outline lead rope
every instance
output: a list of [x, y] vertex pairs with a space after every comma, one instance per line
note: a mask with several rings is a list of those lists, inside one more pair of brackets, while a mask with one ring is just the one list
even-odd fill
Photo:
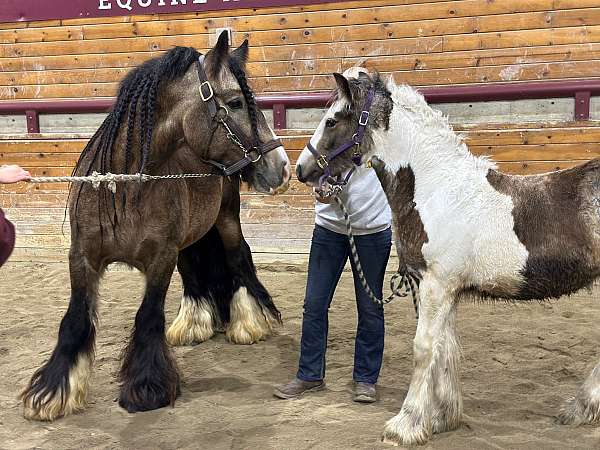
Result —
[[418, 309], [419, 302], [418, 291], [419, 279], [417, 275], [412, 273], [405, 267], [400, 269], [392, 277], [390, 281], [390, 286], [391, 294], [386, 298], [379, 299], [375, 294], [369, 285], [363, 270], [358, 253], [357, 247], [355, 242], [353, 229], [348, 211], [345, 205], [339, 195], [343, 188], [344, 184], [330, 185], [328, 189], [322, 194], [326, 197], [332, 197], [342, 212], [344, 217], [351, 253], [359, 278], [361, 284], [368, 297], [376, 304], [383, 306], [389, 303], [396, 298], [404, 298], [410, 295], [412, 299], [415, 310], [416, 318], [419, 318]]
[[89, 176], [75, 176], [53, 177], [32, 177], [29, 182], [38, 184], [43, 183], [68, 182], [81, 182], [91, 184], [94, 189], [98, 189], [104, 182], [112, 193], [116, 193], [116, 186], [118, 182], [129, 182], [134, 181], [141, 182], [145, 182], [153, 180], [171, 180], [195, 178], [203, 178], [218, 175], [213, 173], [191, 174], [161, 175], [150, 175], [138, 173], [136, 174], [114, 174], [110, 173], [102, 174], [94, 172]]

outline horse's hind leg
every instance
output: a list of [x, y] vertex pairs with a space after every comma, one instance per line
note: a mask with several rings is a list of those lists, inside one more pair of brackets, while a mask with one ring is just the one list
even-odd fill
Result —
[[560, 423], [565, 424], [580, 425], [592, 423], [600, 421], [600, 362], [591, 373], [580, 388], [576, 395], [568, 400], [563, 407], [558, 417]]
[[134, 328], [131, 339], [125, 351], [122, 367], [120, 372], [121, 390], [118, 404], [129, 412], [147, 411], [173, 404], [179, 393], [179, 375], [173, 358], [165, 339], [165, 325], [164, 308], [165, 298], [177, 260], [177, 250], [157, 253], [153, 260], [146, 268], [146, 292], [141, 305], [136, 315]]
[[[183, 283], [184, 291], [177, 316], [167, 331], [167, 340], [170, 345], [177, 346], [190, 345], [203, 342], [211, 338], [223, 322], [227, 321], [229, 314], [227, 310], [220, 313], [218, 306], [231, 299], [231, 277], [226, 265], [225, 256], [222, 242], [217, 230], [213, 227], [210, 231], [197, 242], [183, 250], [179, 254], [177, 267]], [[220, 317], [224, 313], [227, 317]]]
[[233, 293], [229, 305], [230, 316], [228, 325], [226, 329], [226, 337], [232, 342], [238, 344], [252, 344], [263, 340], [272, 334], [275, 326], [281, 321], [279, 312], [275, 306], [269, 293], [258, 279], [252, 257], [250, 248], [242, 236], [241, 228], [225, 226], [219, 230], [224, 242], [227, 258], [227, 264], [232, 275]]
[[90, 267], [85, 257], [72, 248], [70, 254], [71, 298], [68, 309], [61, 322], [56, 346], [49, 360], [34, 373], [29, 384], [21, 395], [24, 406], [24, 416], [29, 419], [49, 421], [85, 409], [86, 399], [94, 352], [98, 281], [100, 277], [98, 272]]

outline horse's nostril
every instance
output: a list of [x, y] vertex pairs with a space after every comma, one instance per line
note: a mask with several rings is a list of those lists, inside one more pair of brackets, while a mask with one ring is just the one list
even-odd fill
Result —
[[290, 166], [288, 162], [287, 161], [283, 163], [282, 175], [283, 179], [284, 180], [289, 180], [290, 176], [291, 178]]
[[307, 180], [303, 178], [302, 173], [302, 169], [300, 165], [297, 165], [296, 167], [296, 171], [297, 177], [299, 181], [304, 183]]

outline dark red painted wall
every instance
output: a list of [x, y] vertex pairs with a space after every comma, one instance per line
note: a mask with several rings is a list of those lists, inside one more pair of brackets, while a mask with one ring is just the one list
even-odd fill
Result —
[[14, 22], [56, 19], [119, 16], [142, 14], [190, 12], [230, 9], [251, 8], [313, 4], [332, 3], [340, 0], [0, 0], [0, 22]]

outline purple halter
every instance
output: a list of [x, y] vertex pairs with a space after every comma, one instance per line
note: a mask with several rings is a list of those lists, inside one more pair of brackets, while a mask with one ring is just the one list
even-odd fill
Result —
[[[331, 177], [332, 173], [328, 164], [333, 160], [355, 146], [360, 146], [363, 140], [370, 116], [370, 112], [375, 96], [375, 91], [373, 87], [368, 93], [366, 100], [359, 118], [357, 131], [350, 140], [344, 143], [327, 155], [320, 154], [309, 141], [306, 147], [316, 159], [317, 164], [324, 173], [320, 180], [320, 185], [323, 185], [325, 180]], [[362, 165], [362, 156], [356, 151], [351, 158], [356, 167]], [[349, 175], [354, 171], [352, 170]], [[348, 175], [346, 182], [349, 177]]]

